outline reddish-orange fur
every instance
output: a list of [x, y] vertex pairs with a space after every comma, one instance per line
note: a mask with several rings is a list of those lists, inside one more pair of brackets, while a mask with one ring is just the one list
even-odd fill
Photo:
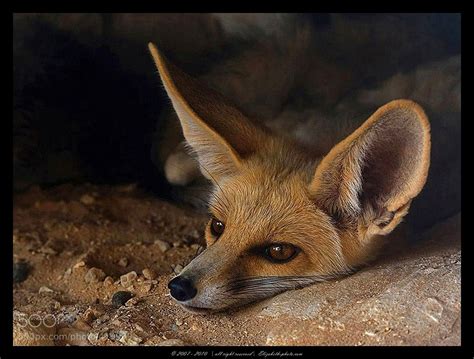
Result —
[[[279, 137], [267, 130], [255, 125], [219, 95], [203, 86], [166, 61], [151, 43], [150, 49], [166, 89], [180, 120], [187, 143], [196, 154], [203, 174], [216, 183], [209, 204], [212, 215], [225, 223], [225, 230], [217, 240], [207, 227], [206, 232], [207, 249], [184, 269], [182, 274], [192, 278], [198, 290], [198, 296], [183, 304], [186, 308], [199, 308], [203, 310], [218, 310], [247, 303], [294, 287], [283, 278], [294, 278], [299, 286], [352, 271], [372, 257], [381, 243], [379, 236], [389, 234], [400, 222], [408, 211], [412, 199], [418, 195], [425, 183], [429, 166], [430, 144], [429, 123], [421, 107], [409, 100], [395, 100], [383, 106], [352, 134], [337, 145], [324, 157], [285, 138]], [[252, 250], [256, 247], [268, 245], [274, 243], [289, 243], [301, 249], [297, 256], [287, 263], [273, 263]], [[241, 279], [283, 277], [273, 289], [263, 281], [259, 289], [248, 282], [246, 287], [254, 290], [229, 290], [229, 283]]]

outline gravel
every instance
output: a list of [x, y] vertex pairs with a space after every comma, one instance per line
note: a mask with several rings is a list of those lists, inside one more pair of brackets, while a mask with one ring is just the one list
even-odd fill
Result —
[[13, 268], [13, 281], [14, 283], [18, 283], [22, 282], [27, 279], [31, 269], [28, 263], [23, 261], [18, 262], [14, 263]]
[[113, 306], [117, 308], [121, 307], [121, 306], [125, 305], [125, 303], [133, 297], [132, 293], [128, 291], [119, 291], [115, 293], [114, 294], [111, 301]]

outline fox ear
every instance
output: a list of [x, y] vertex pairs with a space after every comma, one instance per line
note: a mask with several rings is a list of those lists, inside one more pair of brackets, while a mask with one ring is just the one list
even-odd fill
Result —
[[310, 192], [318, 205], [325, 209], [333, 218], [359, 221], [373, 234], [387, 234], [399, 223], [408, 211], [411, 200], [418, 195], [426, 182], [430, 160], [430, 127], [426, 115], [420, 106], [410, 100], [395, 100], [379, 108], [362, 126], [332, 149], [321, 162], [317, 168], [310, 186]]
[[196, 152], [203, 175], [210, 179], [217, 179], [223, 176], [234, 174], [240, 168], [242, 161], [256, 151], [258, 146], [264, 140], [265, 134], [263, 129], [257, 127], [246, 118], [243, 114], [228, 103], [221, 95], [201, 84], [168, 61], [157, 49], [154, 44], [149, 43], [149, 49], [157, 67], [166, 91], [171, 100], [182, 127], [184, 136], [188, 144]]

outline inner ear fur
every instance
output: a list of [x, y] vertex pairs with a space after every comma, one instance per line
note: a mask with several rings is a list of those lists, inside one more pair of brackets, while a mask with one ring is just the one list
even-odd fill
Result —
[[[149, 48], [167, 93], [170, 98], [179, 118], [185, 139], [189, 145], [196, 153], [201, 167], [217, 176], [231, 173], [239, 169], [242, 160], [253, 154], [266, 139], [268, 135], [263, 127], [259, 127], [252, 122], [221, 95], [185, 73], [165, 58], [151, 42]], [[202, 171], [207, 177], [208, 173]]]
[[337, 218], [356, 219], [364, 219], [368, 225], [377, 225], [381, 231], [386, 231], [398, 223], [407, 212], [411, 201], [422, 190], [427, 178], [430, 160], [430, 128], [428, 120], [422, 108], [411, 100], [394, 100], [378, 109], [374, 114], [353, 133], [333, 148], [323, 159], [316, 170], [309, 189], [316, 202], [330, 214]]

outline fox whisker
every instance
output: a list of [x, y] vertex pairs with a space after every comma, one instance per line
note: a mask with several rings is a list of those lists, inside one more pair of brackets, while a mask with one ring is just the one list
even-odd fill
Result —
[[272, 293], [272, 292], [276, 293], [283, 290], [296, 289], [317, 282], [325, 281], [333, 276], [325, 276], [321, 275], [319, 276], [270, 276], [256, 277], [240, 278], [230, 282], [225, 285], [224, 293], [230, 293], [233, 295], [254, 295]]

